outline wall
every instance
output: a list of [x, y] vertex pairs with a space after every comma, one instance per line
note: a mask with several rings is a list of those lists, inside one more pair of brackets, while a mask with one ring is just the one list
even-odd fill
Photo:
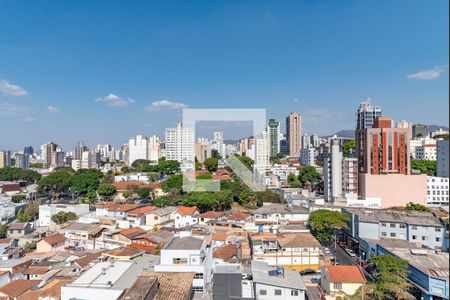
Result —
[[399, 174], [379, 175], [375, 175], [360, 173], [359, 178], [360, 196], [363, 198], [372, 198], [377, 197], [381, 198], [381, 204], [383, 208], [386, 208], [396, 206], [404, 206], [409, 202], [420, 203], [418, 204], [426, 205], [427, 196], [426, 175], [407, 175]]

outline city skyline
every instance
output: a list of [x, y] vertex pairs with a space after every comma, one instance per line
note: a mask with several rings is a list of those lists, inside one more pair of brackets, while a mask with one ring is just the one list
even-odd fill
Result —
[[138, 134], [163, 136], [164, 129], [181, 121], [181, 108], [267, 108], [267, 119], [274, 118], [281, 122], [281, 131], [285, 132], [285, 118], [292, 110], [301, 113], [305, 132], [329, 135], [343, 129], [354, 129], [354, 108], [363, 100], [371, 97], [374, 104], [382, 106], [389, 117], [398, 120], [444, 126], [448, 124], [448, 46], [448, 1], [420, 2], [412, 1], [405, 7], [398, 3], [358, 3], [334, 4], [294, 2], [281, 6], [274, 2], [268, 2], [257, 7], [249, 4], [216, 2], [201, 7], [191, 3], [123, 6], [113, 2], [101, 9], [93, 10], [95, 3], [55, 5], [30, 3], [24, 8], [13, 2], [2, 2], [0, 13], [0, 32], [5, 39], [0, 48], [0, 55], [5, 58], [0, 61], [0, 127], [14, 129], [0, 131], [0, 147], [17, 150], [28, 144], [35, 146], [53, 140], [67, 148], [72, 148], [76, 141], [82, 139], [90, 146], [99, 143], [124, 144], [130, 136]]

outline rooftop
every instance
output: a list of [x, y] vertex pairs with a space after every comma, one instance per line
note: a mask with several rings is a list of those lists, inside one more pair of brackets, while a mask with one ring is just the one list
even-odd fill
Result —
[[299, 272], [295, 271], [287, 270], [283, 270], [281, 273], [283, 274], [278, 274], [276, 269], [272, 267], [269, 267], [267, 263], [261, 261], [257, 261], [253, 260], [251, 266], [253, 281], [257, 283], [273, 286], [280, 287], [302, 290], [306, 291], [306, 287], [301, 276]]
[[358, 266], [349, 266], [339, 265], [337, 266], [327, 266], [326, 269], [331, 282], [336, 283], [365, 283], [366, 281], [365, 277], [362, 272]]
[[96, 206], [97, 209], [107, 209], [108, 211], [112, 211], [125, 212], [138, 208], [139, 206], [135, 204], [122, 204], [111, 202], [106, 202], [106, 203], [99, 205]]
[[443, 227], [443, 226], [439, 218], [435, 217], [432, 212], [405, 211], [374, 210], [361, 208], [346, 208], [344, 209], [350, 212], [359, 215], [360, 221], [367, 222], [380, 222], [403, 223], [415, 225]]
[[105, 252], [105, 255], [110, 257], [117, 258], [127, 258], [131, 259], [141, 255], [143, 254], [143, 251], [139, 250], [140, 249], [122, 248], [116, 248], [118, 249], [114, 249], [107, 252]]
[[168, 207], [159, 208], [150, 212], [150, 214], [152, 214], [158, 216], [164, 216], [164, 215], [172, 213], [177, 211], [178, 208], [174, 206], [166, 206]]
[[167, 273], [160, 273], [151, 272], [143, 274], [146, 276], [152, 276], [157, 277], [160, 285], [158, 292], [153, 300], [184, 300], [189, 298], [191, 292], [192, 286], [192, 282], [194, 278], [195, 273], [177, 273], [173, 272]]
[[269, 204], [265, 204], [254, 212], [256, 214], [271, 214], [275, 213], [282, 214], [308, 214], [308, 209], [303, 207], [295, 206], [290, 206], [283, 204], [271, 203]]
[[41, 239], [41, 241], [45, 241], [47, 243], [51, 245], [57, 244], [65, 241], [66, 239], [66, 237], [62, 234], [53, 234], [55, 235], [47, 236]]
[[225, 261], [226, 261], [238, 255], [238, 249], [235, 245], [229, 244], [214, 249], [213, 256], [215, 258], [221, 259]]
[[142, 229], [143, 228], [136, 226], [138, 227], [134, 227], [122, 230], [118, 233], [128, 238], [134, 238], [138, 236], [146, 233], [146, 230]]
[[16, 279], [6, 284], [1, 287], [0, 288], [0, 296], [6, 295], [4, 296], [11, 298], [16, 298], [24, 293], [28, 290], [40, 283], [40, 280], [34, 280]]
[[201, 239], [192, 237], [185, 237], [181, 238], [173, 238], [164, 248], [164, 249], [171, 250], [199, 250], [202, 248], [203, 242]]
[[222, 217], [225, 213], [226, 212], [220, 211], [208, 211], [198, 216], [201, 218], [215, 219], [218, 218]]
[[449, 275], [449, 253], [441, 252], [435, 252], [434, 250], [418, 249], [402, 249], [388, 248], [388, 250], [397, 256], [407, 261], [411, 265], [425, 273], [431, 276], [437, 277], [444, 278], [448, 281]]
[[63, 232], [68, 231], [85, 231], [89, 232], [92, 231], [98, 227], [99, 227], [98, 224], [85, 223], [73, 222], [69, 224], [69, 225], [62, 229]]
[[181, 215], [194, 215], [195, 212], [198, 211], [197, 207], [195, 206], [191, 207], [181, 206], [180, 208], [179, 206], [177, 212]]
[[61, 288], [62, 286], [71, 282], [70, 280], [66, 280], [54, 279], [56, 280], [52, 280], [43, 287], [39, 289], [35, 290], [29, 290], [24, 293], [20, 296], [20, 300], [27, 300], [50, 299], [60, 299], [61, 295]]
[[278, 240], [281, 247], [286, 248], [294, 248], [311, 247], [318, 248], [320, 247], [320, 243], [316, 240], [312, 234], [308, 233], [296, 233], [294, 234], [280, 234]]
[[29, 224], [30, 223], [13, 223], [8, 226], [8, 230], [22, 230], [26, 228]]
[[152, 211], [156, 210], [158, 208], [151, 206], [143, 206], [129, 211], [126, 213], [130, 216], [135, 216], [133, 215], [140, 216], [147, 214]]

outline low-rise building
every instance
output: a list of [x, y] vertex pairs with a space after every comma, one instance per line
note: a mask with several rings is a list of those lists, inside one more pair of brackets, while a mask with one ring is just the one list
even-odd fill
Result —
[[427, 176], [427, 207], [436, 207], [447, 206], [448, 208], [449, 202], [449, 178], [445, 177]]
[[193, 291], [197, 293], [203, 293], [212, 281], [212, 252], [204, 239], [188, 236], [181, 238], [173, 238], [160, 252], [161, 259], [160, 264], [155, 265], [155, 272], [182, 272], [195, 273], [192, 285], [193, 287]]
[[96, 249], [96, 240], [101, 236], [101, 232], [105, 229], [97, 224], [87, 224], [74, 222], [59, 231], [67, 238], [66, 246], [71, 247], [89, 249]]
[[366, 281], [365, 277], [363, 273], [358, 266], [327, 266], [321, 268], [321, 278], [320, 282], [321, 288], [325, 291], [327, 299], [336, 299], [336, 297], [340, 297], [344, 298], [346, 297], [353, 296], [361, 287]]
[[39, 221], [38, 223], [40, 227], [47, 226], [56, 225], [51, 219], [52, 216], [60, 212], [70, 213], [69, 212], [75, 213], [78, 216], [89, 213], [89, 204], [46, 204], [39, 206]]
[[13, 238], [17, 239], [26, 235], [32, 232], [33, 230], [31, 223], [13, 223], [8, 226], [7, 234], [9, 238]]
[[174, 222], [175, 228], [180, 228], [193, 225], [198, 223], [199, 219], [199, 212], [197, 208], [198, 207], [190, 207], [180, 206], [182, 207], [178, 207]]
[[300, 206], [294, 206], [282, 204], [272, 203], [263, 203], [263, 206], [257, 209], [254, 213], [253, 218], [256, 226], [263, 225], [277, 225], [284, 224], [282, 225], [291, 224], [301, 224], [305, 223], [308, 219], [309, 213], [308, 209]]
[[1, 287], [0, 288], [0, 298], [13, 299], [19, 299], [20, 296], [30, 289], [38, 285], [41, 281], [39, 280], [16, 279]]
[[256, 300], [296, 299], [305, 300], [306, 287], [298, 271], [285, 270], [282, 268], [278, 268], [270, 267], [267, 263], [259, 261], [252, 261], [251, 265], [251, 269], [254, 287], [254, 294]]
[[174, 206], [168, 206], [162, 208], [156, 209], [146, 214], [145, 219], [145, 225], [148, 229], [152, 229], [158, 226], [164, 225], [168, 225], [169, 223], [173, 223], [176, 217], [178, 208]]
[[55, 234], [53, 235], [47, 236], [43, 238], [36, 243], [36, 252], [51, 252], [64, 251], [65, 249], [65, 243], [67, 239], [63, 234]]

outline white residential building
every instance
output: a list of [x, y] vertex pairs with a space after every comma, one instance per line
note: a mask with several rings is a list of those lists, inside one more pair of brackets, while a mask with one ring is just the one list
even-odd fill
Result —
[[422, 138], [418, 138], [410, 140], [410, 154], [412, 158], [412, 159], [427, 160], [436, 160], [436, 140], [426, 137]]
[[342, 183], [343, 179], [343, 154], [340, 148], [340, 144], [338, 139], [332, 139], [330, 143], [331, 143], [329, 152], [324, 158], [324, 196], [326, 201], [334, 201], [335, 199], [343, 196], [343, 187]]
[[282, 187], [287, 186], [287, 177], [291, 174], [298, 176], [299, 172], [298, 168], [287, 165], [274, 165], [272, 166], [263, 166], [255, 168], [255, 171], [259, 181], [264, 185], [268, 187]]
[[195, 207], [188, 207], [180, 206], [182, 207], [178, 207], [177, 213], [175, 214], [175, 218], [174, 222], [175, 228], [182, 228], [184, 227], [193, 225], [198, 223], [199, 221], [199, 212], [197, 208]]
[[448, 208], [449, 202], [449, 177], [443, 177], [427, 176], [427, 207], [434, 207], [447, 206]]
[[347, 199], [356, 199], [358, 196], [358, 163], [357, 158], [343, 158], [342, 180], [343, 196]]
[[96, 152], [100, 153], [101, 158], [105, 158], [109, 157], [110, 152], [112, 148], [111, 145], [107, 144], [98, 144], [96, 148]]
[[148, 183], [149, 181], [149, 176], [144, 173], [129, 173], [131, 174], [126, 174], [118, 175], [114, 176], [114, 181], [115, 183], [119, 182], [128, 181], [139, 181], [144, 183]]
[[148, 140], [145, 136], [141, 135], [136, 135], [138, 136], [132, 137], [129, 139], [128, 148], [128, 164], [131, 165], [135, 160], [142, 159], [146, 160], [148, 157]]
[[189, 128], [184, 128], [181, 123], [178, 123], [176, 128], [166, 128], [165, 133], [165, 156], [167, 160], [175, 160], [183, 164], [183, 169], [194, 169], [195, 157], [195, 137], [193, 129]]
[[89, 213], [89, 204], [78, 204], [74, 205], [70, 204], [48, 204], [44, 205], [39, 205], [39, 219], [38, 223], [40, 227], [45, 226], [57, 225], [51, 220], [51, 216], [52, 216], [60, 212], [66, 212], [64, 213], [72, 212], [79, 216]]
[[257, 166], [266, 166], [270, 164], [269, 157], [270, 159], [270, 154], [268, 136], [266, 132], [264, 132], [255, 138], [255, 154], [254, 165]]
[[155, 272], [190, 272], [195, 273], [192, 285], [194, 293], [203, 293], [212, 282], [212, 250], [202, 238], [187, 236], [188, 237], [177, 238], [173, 238], [165, 247], [160, 250], [160, 264], [155, 265]]
[[449, 140], [438, 140], [437, 143], [437, 176], [442, 177], [449, 177]]
[[151, 161], [157, 162], [161, 157], [160, 154], [161, 154], [160, 147], [161, 142], [158, 136], [152, 135], [154, 136], [149, 137], [148, 142], [148, 155], [147, 159]]
[[214, 132], [213, 134], [213, 138], [212, 149], [215, 149], [221, 157], [225, 159], [226, 157], [226, 150], [224, 142], [224, 136], [223, 132]]
[[300, 156], [300, 163], [304, 166], [314, 166], [315, 164], [316, 151], [314, 147], [309, 147], [305, 149], [301, 149]]

